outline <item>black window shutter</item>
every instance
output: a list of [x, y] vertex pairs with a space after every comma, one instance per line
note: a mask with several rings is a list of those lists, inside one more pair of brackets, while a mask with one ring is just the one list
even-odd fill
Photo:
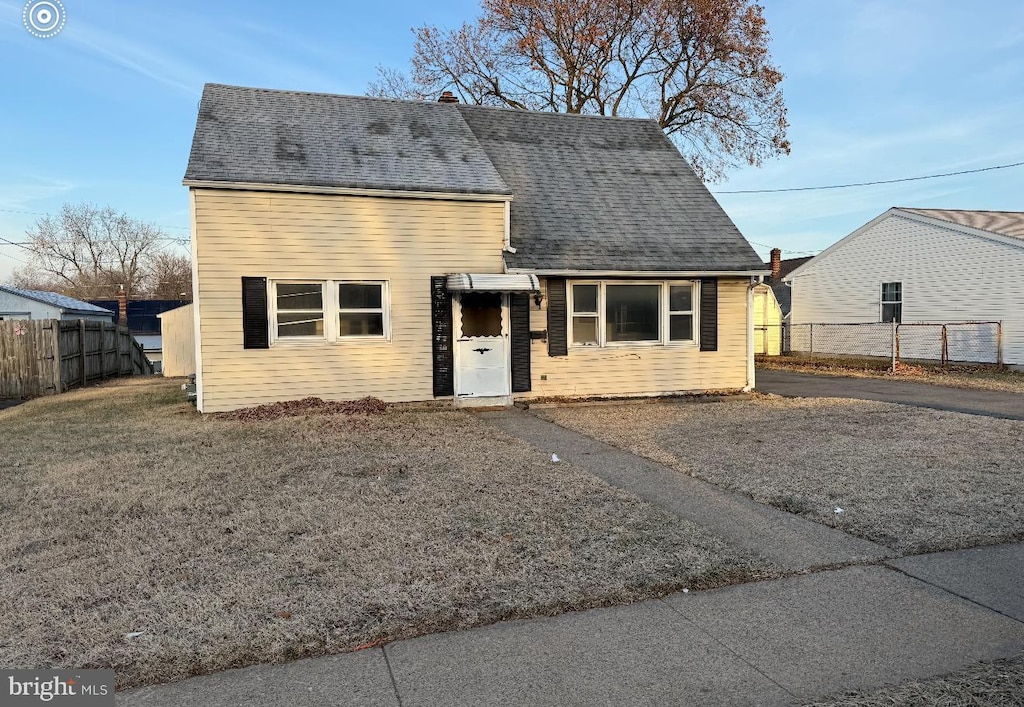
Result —
[[446, 288], [446, 276], [433, 276], [431, 280], [432, 344], [433, 370], [433, 395], [437, 397], [454, 395], [454, 361], [453, 340], [452, 297]]
[[548, 350], [549, 356], [564, 356], [568, 355], [567, 324], [568, 319], [566, 281], [564, 278], [547, 278], [547, 293], [548, 305], [547, 310]]
[[718, 351], [718, 280], [714, 278], [705, 278], [700, 280], [700, 308], [699, 312], [700, 346], [700, 351]]
[[511, 359], [512, 393], [531, 391], [531, 362], [530, 317], [530, 296], [524, 293], [510, 295], [511, 353]]
[[268, 310], [267, 277], [242, 277], [242, 308], [243, 330], [243, 346], [247, 349], [269, 349], [269, 331]]

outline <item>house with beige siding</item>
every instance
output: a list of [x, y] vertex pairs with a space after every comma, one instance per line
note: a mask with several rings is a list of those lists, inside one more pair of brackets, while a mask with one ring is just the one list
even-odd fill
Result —
[[[899, 208], [890, 209], [782, 277], [791, 287], [792, 310], [789, 319], [795, 328], [810, 323], [877, 323], [901, 325], [900, 354], [906, 358], [939, 359], [944, 347], [950, 361], [995, 362], [999, 358], [1008, 365], [1024, 367], [1024, 212]], [[862, 337], [836, 337], [837, 353], [863, 354], [857, 347], [871, 345]], [[914, 326], [929, 323], [952, 323], [943, 334], [941, 327]]]
[[373, 396], [392, 402], [446, 399], [460, 405], [510, 404], [515, 399], [566, 396], [639, 396], [750, 388], [753, 384], [752, 288], [768, 270], [654, 121], [544, 113], [460, 105], [448, 96], [435, 103], [208, 85], [203, 92], [186, 178], [192, 215], [195, 359], [198, 409], [212, 412], [310, 396], [339, 400]]

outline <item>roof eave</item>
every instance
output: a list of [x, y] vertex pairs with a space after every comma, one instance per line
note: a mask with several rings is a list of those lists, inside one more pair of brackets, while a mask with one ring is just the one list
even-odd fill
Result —
[[597, 269], [588, 270], [564, 269], [508, 268], [509, 274], [532, 274], [540, 276], [597, 277], [603, 276], [620, 277], [742, 277], [770, 275], [771, 269], [725, 270], [665, 270], [661, 271], [639, 270], [619, 270]]
[[334, 195], [361, 196], [441, 200], [499, 202], [510, 202], [514, 199], [512, 193], [489, 193], [428, 191], [350, 187], [241, 182], [209, 180], [195, 180], [185, 178], [182, 183], [186, 187], [197, 189], [212, 189], [279, 192]]

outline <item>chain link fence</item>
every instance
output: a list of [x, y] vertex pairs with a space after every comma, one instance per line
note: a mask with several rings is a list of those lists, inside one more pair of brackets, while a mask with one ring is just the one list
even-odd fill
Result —
[[808, 358], [825, 357], [872, 359], [888, 361], [891, 368], [900, 362], [911, 362], [981, 364], [1002, 364], [1002, 324], [998, 321], [981, 322], [869, 323], [816, 323], [755, 326], [755, 352], [764, 355], [783, 355]]

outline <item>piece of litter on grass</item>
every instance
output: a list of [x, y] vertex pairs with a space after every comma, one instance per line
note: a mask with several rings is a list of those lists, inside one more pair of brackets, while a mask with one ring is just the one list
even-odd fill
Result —
[[124, 638], [126, 639], [130, 639], [138, 637], [144, 634], [144, 631], [137, 631], [133, 632], [125, 633]]
[[684, 593], [689, 593], [689, 589], [687, 588], [683, 588], [682, 591]]
[[557, 454], [552, 454], [551, 462], [559, 462], [560, 460]]
[[840, 507], [836, 506], [838, 507], [835, 507], [834, 512], [836, 514], [840, 514], [844, 512], [844, 509]]

